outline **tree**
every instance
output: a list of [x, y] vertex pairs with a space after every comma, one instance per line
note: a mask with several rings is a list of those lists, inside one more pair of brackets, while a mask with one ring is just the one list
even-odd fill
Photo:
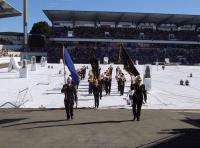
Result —
[[30, 32], [32, 34], [42, 34], [47, 36], [51, 34], [52, 30], [52, 29], [48, 24], [47, 22], [43, 21], [37, 23], [36, 24], [35, 22]]

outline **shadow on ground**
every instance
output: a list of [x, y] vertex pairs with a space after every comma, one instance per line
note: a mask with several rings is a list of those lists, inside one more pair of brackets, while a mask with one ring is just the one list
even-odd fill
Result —
[[[70, 120], [68, 124], [62, 124], [50, 125], [46, 125], [33, 127], [27, 128], [22, 128], [25, 130], [35, 129], [42, 128], [56, 127], [69, 126], [76, 126], [83, 125], [98, 124], [110, 124], [117, 123], [128, 122], [132, 122], [132, 120], [118, 120], [112, 121], [113, 120], [109, 121], [103, 121], [89, 122], [73, 123], [69, 123], [71, 122]], [[66, 120], [48, 120], [44, 121], [38, 121], [32, 122], [20, 123], [4, 126], [2, 127], [4, 128], [16, 126], [25, 125], [33, 125], [39, 123], [50, 123], [57, 122], [68, 121]]]
[[167, 130], [163, 130], [158, 134], [169, 134], [172, 136], [167, 137], [167, 138], [156, 141], [153, 142], [139, 147], [157, 148], [200, 148], [200, 119], [195, 119], [187, 118], [184, 120], [180, 120], [183, 122], [190, 124], [194, 126], [194, 128], [173, 129]]
[[14, 119], [2, 119], [0, 120], [0, 124], [6, 124], [19, 121], [27, 119], [25, 118], [16, 118]]

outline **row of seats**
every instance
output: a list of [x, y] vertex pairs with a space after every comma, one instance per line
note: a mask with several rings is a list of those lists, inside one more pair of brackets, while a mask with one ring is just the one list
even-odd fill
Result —
[[[142, 64], [151, 63], [155, 63], [156, 61], [163, 62], [165, 61], [165, 58], [169, 58], [171, 62], [176, 63], [178, 62], [184, 64], [191, 64], [200, 63], [200, 51], [198, 47], [199, 46], [193, 46], [184, 48], [179, 45], [176, 47], [175, 45], [171, 46], [163, 45], [164, 46], [155, 44], [147, 47], [134, 46], [130, 47], [130, 46], [125, 47], [128, 53], [133, 59], [134, 60], [139, 60], [139, 63]], [[104, 57], [109, 57], [110, 62], [118, 63], [120, 48], [119, 46], [109, 46], [101, 44], [100, 46], [94, 46], [86, 44], [87, 45], [74, 45], [68, 46], [68, 48], [74, 62], [77, 63], [89, 63], [91, 59], [87, 57], [95, 57], [99, 59], [102, 63]], [[62, 55], [62, 54], [58, 48], [52, 46], [52, 47], [48, 49], [48, 59], [52, 59], [50, 60], [56, 59], [58, 62]]]
[[72, 31], [73, 32], [73, 36], [71, 37], [84, 38], [106, 38], [125, 39], [131, 39], [150, 40], [169, 40], [188, 41], [200, 41], [200, 33], [196, 31], [162, 31], [150, 29], [141, 29], [143, 30], [136, 28], [120, 28], [100, 27], [96, 27], [98, 28], [92, 27], [78, 27], [74, 28], [60, 27], [54, 27], [53, 30], [52, 37], [68, 37], [68, 31]]

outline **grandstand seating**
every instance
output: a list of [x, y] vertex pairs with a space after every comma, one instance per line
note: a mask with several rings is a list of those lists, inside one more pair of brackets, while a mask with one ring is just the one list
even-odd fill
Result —
[[54, 45], [47, 45], [49, 58], [51, 62], [56, 61], [62, 56], [57, 53], [56, 47], [57, 49], [61, 43], [68, 47], [69, 50], [75, 63], [89, 63], [90, 57], [94, 56], [102, 61], [104, 57], [109, 57], [111, 63], [112, 62], [117, 63], [120, 49], [119, 46], [119, 42], [123, 43], [133, 60], [139, 60], [139, 64], [154, 63], [157, 61], [164, 62], [165, 58], [169, 58], [170, 62], [176, 63], [189, 64], [200, 63], [200, 26], [199, 28], [200, 20], [200, 16], [196, 15], [166, 14], [142, 13], [128, 12], [117, 12], [95, 11], [75, 11], [67, 10], [63, 11], [49, 10], [44, 10], [45, 15], [49, 18], [53, 25], [52, 29], [53, 31], [49, 38]]
[[[156, 44], [151, 44], [145, 45], [137, 44], [139, 45], [133, 44], [126, 44], [125, 47], [127, 51], [134, 61], [135, 60], [139, 60], [139, 64], [144, 64], [149, 63], [154, 64], [156, 61], [163, 62], [165, 61], [165, 58], [169, 58], [171, 63], [189, 64], [200, 63], [200, 51], [198, 46], [188, 46], [178, 45]], [[109, 62], [119, 63], [118, 58], [120, 49], [119, 44], [115, 44], [101, 43], [96, 44], [92, 43], [87, 43], [81, 42], [83, 43], [69, 43], [64, 46], [67, 46], [74, 62], [77, 63], [89, 63], [90, 59], [90, 58], [95, 57], [101, 61], [102, 63], [104, 57], [109, 57]], [[48, 61], [53, 62], [59, 62], [62, 57], [62, 54], [57, 51], [61, 51], [62, 47], [59, 49], [57, 45], [52, 46], [52, 44], [49, 48], [48, 57]]]
[[11, 41], [3, 39], [4, 38], [0, 38], [0, 44], [7, 45], [13, 45], [13, 43]]
[[[200, 39], [198, 36], [200, 33], [200, 32], [194, 31], [169, 31], [165, 31], [150, 29], [129, 28], [117, 28], [107, 27], [103, 26], [105, 27], [77, 27], [73, 28], [65, 27], [54, 27], [53, 30], [52, 37], [68, 37], [68, 31], [73, 31], [73, 37], [76, 38], [105, 38], [124, 39], [134, 39], [153, 40], [168, 40], [187, 41], [200, 41]], [[173, 38], [169, 38], [170, 34], [174, 36]]]

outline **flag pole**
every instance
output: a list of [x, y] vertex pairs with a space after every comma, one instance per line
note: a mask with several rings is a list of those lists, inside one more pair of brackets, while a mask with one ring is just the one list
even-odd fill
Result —
[[64, 52], [64, 46], [63, 44], [62, 53], [63, 57], [63, 61], [64, 73], [64, 81], [66, 85], [66, 72], [65, 65]]

